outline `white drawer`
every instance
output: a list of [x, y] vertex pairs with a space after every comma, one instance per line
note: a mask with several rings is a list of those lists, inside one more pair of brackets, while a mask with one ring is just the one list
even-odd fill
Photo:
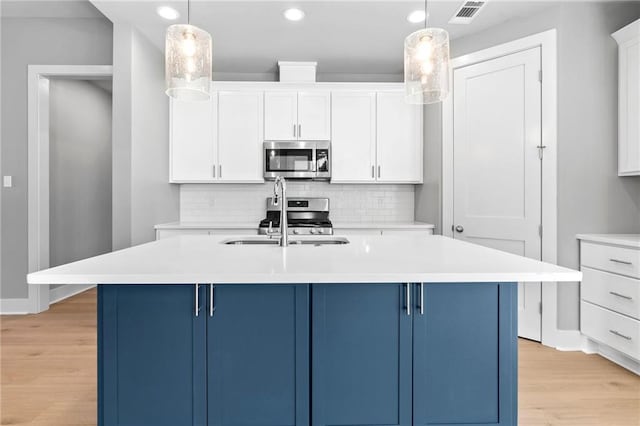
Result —
[[584, 266], [633, 277], [640, 278], [640, 250], [583, 242], [581, 244], [581, 265]]
[[205, 229], [157, 229], [156, 232], [156, 239], [158, 240], [173, 237], [180, 235], [209, 235], [209, 230]]
[[581, 285], [581, 297], [582, 299], [607, 308], [619, 313], [640, 319], [640, 280], [619, 275], [596, 270], [585, 267], [582, 268], [583, 278]]
[[585, 335], [597, 341], [607, 345], [637, 360], [640, 359], [640, 321], [615, 313], [611, 311], [594, 305], [588, 302], [581, 301], [581, 332]]

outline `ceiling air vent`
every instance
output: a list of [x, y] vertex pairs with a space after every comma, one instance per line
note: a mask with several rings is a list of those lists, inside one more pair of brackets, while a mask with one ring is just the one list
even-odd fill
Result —
[[467, 1], [458, 9], [456, 13], [448, 23], [455, 24], [467, 24], [471, 23], [476, 16], [486, 3], [486, 1]]

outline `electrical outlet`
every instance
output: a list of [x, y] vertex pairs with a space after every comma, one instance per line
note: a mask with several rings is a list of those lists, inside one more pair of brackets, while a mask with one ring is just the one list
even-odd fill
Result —
[[12, 176], [3, 176], [3, 187], [7, 188], [11, 188], [12, 186]]

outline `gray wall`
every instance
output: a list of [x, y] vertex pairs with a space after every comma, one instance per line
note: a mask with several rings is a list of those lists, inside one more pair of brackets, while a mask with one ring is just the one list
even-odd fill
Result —
[[114, 224], [113, 235], [114, 249], [151, 241], [155, 238], [153, 225], [179, 219], [179, 187], [169, 183], [169, 99], [164, 92], [164, 57], [149, 41], [127, 25], [115, 24], [114, 29], [114, 114], [113, 118], [114, 170], [113, 190], [114, 202]]
[[442, 234], [442, 129], [442, 112], [441, 103], [424, 106], [424, 137], [425, 143], [423, 153], [423, 166], [424, 172], [422, 185], [416, 185], [415, 216], [415, 220], [433, 224], [437, 227], [433, 231], [437, 234]]
[[[640, 232], [640, 177], [619, 178], [617, 174], [617, 45], [609, 34], [640, 17], [640, 2], [565, 2], [538, 15], [511, 21], [470, 37], [452, 41], [452, 58], [554, 28], [558, 33], [558, 264], [574, 268], [579, 268], [579, 247], [575, 235], [579, 233], [611, 233]], [[558, 328], [563, 329], [579, 329], [579, 286], [575, 283], [558, 285]], [[425, 151], [439, 152], [442, 139], [436, 134], [428, 134]], [[437, 184], [419, 187], [417, 198], [436, 199]], [[436, 221], [436, 216], [420, 203], [415, 204], [420, 206], [417, 217]]]
[[129, 247], [131, 243], [131, 139], [131, 69], [132, 33], [129, 27], [116, 23], [113, 28], [113, 96], [112, 139], [113, 163], [112, 188], [113, 235], [112, 244], [114, 250]]
[[32, 64], [44, 65], [59, 64], [108, 65], [112, 62], [112, 25], [107, 19], [30, 19], [2, 18], [0, 23], [1, 85], [2, 96], [1, 103], [2, 175], [13, 175], [13, 188], [2, 188], [1, 242], [2, 266], [0, 281], [0, 298], [27, 298], [26, 276], [27, 272], [27, 65]]
[[112, 104], [110, 92], [89, 81], [52, 79], [50, 83], [50, 132], [49, 147], [50, 169], [50, 267], [60, 265], [111, 251], [112, 216], [111, 209], [111, 112]]

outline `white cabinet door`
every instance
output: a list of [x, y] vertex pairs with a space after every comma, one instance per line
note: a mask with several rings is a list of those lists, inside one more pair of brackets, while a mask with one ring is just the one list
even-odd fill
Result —
[[378, 92], [377, 97], [377, 181], [387, 183], [422, 183], [422, 110], [421, 106], [406, 104], [403, 92]]
[[217, 94], [213, 93], [211, 101], [178, 101], [171, 98], [170, 105], [170, 182], [208, 182], [214, 179], [214, 166], [217, 162], [216, 153], [216, 137], [215, 133], [216, 123]]
[[328, 92], [298, 92], [298, 139], [303, 140], [329, 140], [331, 133], [331, 94]]
[[627, 176], [640, 175], [640, 122], [638, 118], [640, 114], [640, 19], [630, 24], [612, 35], [619, 44], [619, 121], [618, 144], [618, 176]]
[[263, 93], [258, 91], [223, 91], [219, 93], [218, 155], [218, 180], [225, 182], [263, 182], [262, 163], [263, 155], [262, 151], [263, 133]]
[[332, 92], [331, 114], [332, 128], [331, 136], [332, 150], [332, 182], [375, 182], [376, 148], [376, 92]]
[[296, 140], [298, 132], [297, 126], [298, 122], [297, 109], [298, 111], [297, 98], [297, 92], [281, 92], [266, 92], [264, 96], [264, 136], [265, 140]]

